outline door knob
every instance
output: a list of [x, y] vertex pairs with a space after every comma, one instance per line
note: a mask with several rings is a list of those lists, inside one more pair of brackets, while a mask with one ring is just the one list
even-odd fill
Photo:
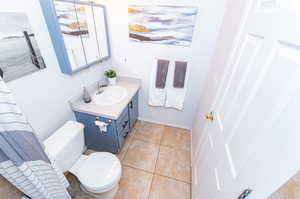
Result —
[[206, 120], [207, 119], [210, 120], [214, 120], [214, 116], [212, 112], [211, 112], [205, 115]]
[[238, 198], [239, 199], [245, 199], [251, 194], [252, 190], [250, 189], [245, 189], [240, 195]]

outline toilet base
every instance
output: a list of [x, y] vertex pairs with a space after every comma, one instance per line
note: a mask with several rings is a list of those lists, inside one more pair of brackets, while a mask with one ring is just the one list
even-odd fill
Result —
[[93, 193], [89, 191], [86, 190], [83, 185], [80, 184], [80, 188], [87, 194], [90, 196], [94, 197], [96, 199], [113, 199], [113, 198], [116, 194], [118, 190], [119, 186], [118, 184], [111, 190], [106, 192], [100, 193]]

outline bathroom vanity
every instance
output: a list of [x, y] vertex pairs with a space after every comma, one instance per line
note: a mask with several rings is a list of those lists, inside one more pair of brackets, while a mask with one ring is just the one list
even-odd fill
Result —
[[[124, 77], [119, 77], [117, 84], [113, 86], [104, 87], [104, 89], [100, 94], [96, 84], [88, 88], [88, 89], [92, 97], [92, 102], [88, 103], [84, 103], [80, 97], [70, 101], [70, 104], [75, 114], [77, 121], [85, 125], [84, 131], [86, 144], [88, 149], [99, 151], [105, 151], [115, 153], [119, 153], [123, 146], [126, 138], [130, 133], [138, 117], [138, 91], [140, 87], [140, 81], [136, 79]], [[107, 126], [102, 130], [98, 124], [99, 122]]]

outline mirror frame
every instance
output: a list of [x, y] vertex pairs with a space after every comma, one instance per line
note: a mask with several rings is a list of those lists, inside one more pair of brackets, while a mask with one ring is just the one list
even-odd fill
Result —
[[[103, 5], [96, 3], [92, 2], [80, 2], [80, 4], [85, 5], [90, 5], [97, 6], [103, 8], [104, 16], [106, 37], [107, 43], [107, 47], [108, 55], [102, 58], [82, 66], [74, 70], [73, 71], [70, 63], [65, 45], [61, 31], [58, 20], [55, 7], [53, 1], [54, 0], [39, 0], [43, 13], [48, 29], [56, 55], [58, 61], [61, 69], [62, 73], [69, 74], [71, 75], [78, 72], [90, 67], [98, 63], [101, 63], [111, 58], [111, 51], [110, 47], [108, 29], [107, 18], [107, 14], [106, 7]], [[66, 0], [64, 1], [72, 3], [75, 1], [73, 0]]]

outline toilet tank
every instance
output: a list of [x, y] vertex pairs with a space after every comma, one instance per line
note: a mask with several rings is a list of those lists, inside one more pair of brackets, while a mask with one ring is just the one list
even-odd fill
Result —
[[84, 125], [80, 123], [73, 121], [69, 121], [56, 131], [48, 138], [44, 142], [46, 150], [56, 162], [57, 166], [61, 169], [62, 172], [65, 172], [69, 170], [79, 158], [85, 150], [84, 135], [83, 128], [84, 130]]

